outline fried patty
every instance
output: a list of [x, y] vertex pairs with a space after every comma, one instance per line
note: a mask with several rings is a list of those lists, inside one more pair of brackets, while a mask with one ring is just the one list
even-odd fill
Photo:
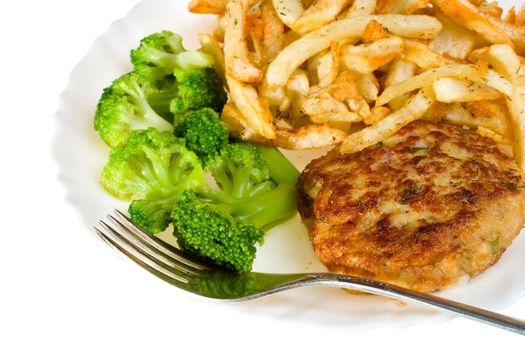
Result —
[[475, 276], [496, 262], [519, 232], [525, 222], [525, 196], [524, 185], [515, 160], [493, 141], [466, 128], [444, 123], [417, 121], [406, 126], [397, 133], [379, 144], [352, 155], [341, 155], [337, 149], [311, 162], [301, 174], [298, 185], [298, 207], [302, 218], [310, 223], [310, 236], [315, 252], [323, 263], [333, 272], [353, 275], [380, 280], [420, 291], [435, 291], [455, 283], [464, 276]]

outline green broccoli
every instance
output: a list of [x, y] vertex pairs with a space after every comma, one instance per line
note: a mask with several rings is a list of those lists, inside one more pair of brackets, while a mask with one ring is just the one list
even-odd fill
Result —
[[143, 129], [150, 127], [154, 127], [161, 131], [169, 131], [173, 130], [173, 125], [161, 117], [154, 109], [148, 100], [148, 95], [157, 91], [147, 80], [132, 72], [124, 75], [114, 81], [109, 87], [104, 90], [97, 107], [94, 120], [94, 126], [104, 141], [108, 143], [111, 147], [115, 147], [121, 142], [126, 140], [132, 130]]
[[255, 243], [261, 243], [265, 232], [296, 214], [294, 184], [279, 183], [271, 179], [269, 167], [259, 154], [254, 145], [238, 143], [225, 146], [219, 155], [213, 157], [207, 162], [207, 166], [221, 190], [214, 190], [202, 187], [185, 191], [180, 200], [174, 204], [171, 214], [174, 226], [174, 234], [181, 247], [200, 256], [211, 260], [218, 264], [239, 272], [250, 271], [256, 254]]
[[227, 96], [223, 86], [223, 83], [217, 73], [213, 68], [206, 68], [204, 69], [175, 69], [174, 73], [177, 82], [178, 90], [177, 97], [172, 100], [170, 107], [171, 112], [176, 116], [191, 110], [197, 110], [206, 107], [211, 108], [220, 114], [227, 99]]
[[187, 69], [201, 68], [210, 67], [214, 62], [213, 56], [197, 51], [186, 51], [182, 44], [182, 37], [169, 31], [162, 31], [150, 35], [142, 39], [138, 48], [131, 51], [131, 60], [135, 70], [140, 74], [145, 76], [154, 81], [161, 81], [167, 76], [171, 76], [176, 68]]
[[175, 135], [186, 139], [186, 147], [196, 153], [199, 158], [204, 162], [210, 157], [217, 155], [220, 151], [228, 142], [229, 132], [225, 125], [220, 121], [219, 116], [212, 108], [203, 108], [202, 109], [185, 113], [180, 115], [175, 118]]
[[110, 152], [109, 159], [102, 172], [101, 183], [106, 190], [116, 197], [125, 200], [137, 200], [130, 205], [130, 213], [134, 221], [148, 231], [153, 232], [160, 232], [168, 226], [170, 221], [169, 214], [173, 204], [184, 190], [198, 187], [206, 184], [204, 172], [196, 155], [185, 147], [185, 140], [176, 137], [170, 132], [161, 132], [149, 127], [147, 130], [138, 130], [132, 132], [127, 140], [116, 147]]
[[219, 187], [228, 195], [237, 198], [248, 197], [274, 187], [274, 183], [270, 178], [270, 172], [267, 164], [260, 155], [255, 146], [245, 143], [232, 143], [224, 147], [221, 151], [220, 155], [209, 159], [206, 163], [207, 168], [212, 174]]

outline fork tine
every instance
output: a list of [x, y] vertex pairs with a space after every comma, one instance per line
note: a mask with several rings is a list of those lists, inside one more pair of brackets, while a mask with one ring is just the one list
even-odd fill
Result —
[[195, 276], [195, 273], [173, 263], [169, 259], [168, 261], [149, 249], [138, 241], [132, 238], [130, 240], [131, 235], [127, 237], [101, 220], [99, 223], [106, 233], [106, 237], [110, 234], [116, 244], [117, 242], [121, 247], [126, 248], [128, 252], [134, 253], [135, 257], [141, 257], [142, 262], [148, 261], [154, 264], [158, 268], [162, 268], [164, 272], [169, 272], [187, 282], [189, 282], [190, 277]]
[[103, 231], [96, 227], [93, 227], [102, 240], [112, 247], [128, 257], [134, 262], [151, 273], [165, 281], [175, 286], [190, 292], [190, 290], [188, 286], [189, 280], [174, 273], [157, 264], [153, 261], [147, 258], [135, 250], [130, 248], [127, 244], [122, 242], [114, 236]]
[[[202, 269], [198, 269], [179, 260], [177, 256], [172, 255], [168, 255], [149, 244], [149, 240], [144, 239], [143, 235], [137, 234], [136, 230], [131, 230], [111, 215], [106, 216], [117, 226], [116, 228], [110, 227], [105, 229], [118, 231], [124, 239], [131, 243], [129, 239], [133, 240], [135, 246], [139, 245], [147, 253], [155, 257], [156, 259], [161, 261], [165, 264], [190, 275], [195, 275], [203, 271]], [[101, 222], [102, 225], [109, 226], [105, 223]]]
[[196, 269], [205, 270], [210, 269], [209, 265], [201, 261], [196, 261], [197, 259], [170, 245], [139, 227], [128, 217], [119, 210], [115, 210], [115, 214], [122, 220], [120, 221], [109, 214], [110, 219], [119, 225], [125, 227], [131, 231], [144, 242], [166, 255], [178, 261]]

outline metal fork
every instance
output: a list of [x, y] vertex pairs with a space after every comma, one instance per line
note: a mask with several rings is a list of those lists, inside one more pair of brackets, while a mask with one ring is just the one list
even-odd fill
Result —
[[346, 288], [354, 290], [421, 304], [437, 309], [443, 310], [510, 331], [525, 335], [525, 322], [493, 312], [432, 295], [414, 291], [391, 284], [353, 276], [324, 273], [274, 274], [253, 272], [236, 274], [199, 260], [153, 236], [142, 230], [120, 211], [116, 210], [114, 215], [108, 215], [110, 224], [100, 220], [100, 228], [94, 227], [99, 236], [110, 245], [159, 278], [183, 290], [206, 298], [227, 301], [245, 301], [300, 287], [313, 285]]

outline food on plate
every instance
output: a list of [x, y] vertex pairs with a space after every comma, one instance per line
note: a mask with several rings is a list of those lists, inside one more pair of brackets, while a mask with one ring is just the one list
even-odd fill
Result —
[[152, 127], [145, 130], [133, 130], [128, 138], [110, 151], [108, 162], [102, 170], [101, 184], [109, 193], [118, 198], [126, 201], [133, 200], [129, 211], [134, 221], [148, 231], [156, 234], [166, 229], [169, 224], [169, 213], [173, 204], [184, 190], [199, 186], [205, 182], [204, 172], [197, 156], [185, 147], [185, 141], [176, 137], [169, 131], [161, 132]]
[[[524, 11], [512, 8], [507, 14], [494, 2], [458, 0], [410, 0], [300, 1], [296, 0], [224, 1], [209, 10], [206, 0], [193, 0], [189, 7], [191, 12], [217, 14], [217, 24], [214, 35], [207, 34], [204, 50], [224, 66], [226, 86], [230, 93], [229, 105], [220, 117], [234, 127], [236, 136], [251, 142], [293, 149], [311, 149], [342, 143], [341, 153], [356, 152], [393, 134], [411, 120], [420, 119], [436, 120], [435, 109], [444, 110], [443, 104], [451, 105], [490, 100], [504, 107], [512, 122], [509, 126], [518, 142], [510, 142], [523, 171], [522, 123], [517, 116], [524, 98], [516, 91], [525, 77], [521, 69], [525, 39]], [[478, 132], [508, 143], [508, 129], [504, 134], [481, 125]], [[424, 90], [427, 98], [412, 111], [409, 99]], [[400, 115], [409, 115], [402, 124], [390, 128]], [[328, 130], [333, 138], [322, 137], [319, 130]], [[355, 83], [342, 85], [340, 81], [348, 81], [349, 74]], [[366, 143], [362, 135], [376, 136]]]
[[[296, 214], [295, 199], [295, 185], [299, 172], [277, 149], [229, 141], [229, 129], [218, 117], [228, 97], [223, 85], [221, 63], [202, 51], [185, 51], [178, 35], [165, 31], [148, 35], [130, 55], [134, 70], [113, 82], [102, 94], [95, 117], [95, 129], [111, 148], [108, 161], [102, 171], [101, 184], [113, 196], [131, 203], [128, 210], [132, 220], [147, 232], [154, 234], [164, 231], [173, 225], [173, 233], [180, 247], [197, 255], [234, 271], [242, 272], [251, 270], [256, 250], [256, 244], [262, 243], [266, 231]], [[214, 42], [200, 36], [206, 50], [215, 51]]]
[[331, 271], [375, 279], [422, 291], [435, 291], [455, 283], [465, 276], [475, 276], [496, 262], [521, 229], [525, 220], [525, 199], [524, 184], [515, 160], [494, 141], [477, 133], [472, 129], [441, 122], [416, 121], [409, 124], [393, 135], [359, 152], [343, 155], [336, 149], [309, 164], [299, 179], [299, 210], [303, 218], [311, 222], [310, 234], [314, 249], [321, 260]]
[[[239, 143], [233, 143], [222, 148], [220, 155], [210, 158], [207, 162], [207, 167], [221, 190], [214, 190], [205, 186], [184, 192], [180, 200], [175, 203], [171, 212], [174, 228], [174, 235], [182, 248], [188, 251], [210, 259], [216, 263], [238, 272], [250, 271], [256, 252], [255, 243], [262, 243], [265, 232], [296, 214], [295, 199], [295, 185], [277, 182], [281, 177], [272, 177], [271, 164], [273, 159], [282, 164], [284, 157], [277, 151], [265, 154], [265, 161], [254, 145]], [[292, 176], [296, 182], [297, 170], [286, 161], [285, 167], [278, 170], [287, 173], [286, 178]]]
[[[116, 197], [132, 202], [128, 210], [133, 220], [151, 234], [171, 227], [180, 247], [236, 272], [251, 271], [257, 244], [262, 243], [265, 232], [294, 215], [297, 201], [302, 217], [311, 221], [311, 237], [315, 251], [330, 270], [387, 281], [421, 291], [437, 291], [467, 276], [475, 276], [496, 262], [525, 223], [525, 196], [522, 176], [525, 172], [525, 58], [518, 56], [525, 51], [525, 11], [512, 9], [505, 17], [496, 3], [461, 0], [343, 0], [333, 1], [267, 0], [189, 1], [189, 11], [218, 16], [212, 33], [198, 33], [201, 49], [189, 51], [183, 47], [181, 37], [167, 30], [146, 36], [131, 53], [132, 71], [115, 80], [102, 94], [95, 117], [95, 129], [112, 149], [102, 177], [102, 185]], [[311, 162], [300, 176], [294, 166], [274, 147], [297, 150], [336, 146], [325, 156]]]

